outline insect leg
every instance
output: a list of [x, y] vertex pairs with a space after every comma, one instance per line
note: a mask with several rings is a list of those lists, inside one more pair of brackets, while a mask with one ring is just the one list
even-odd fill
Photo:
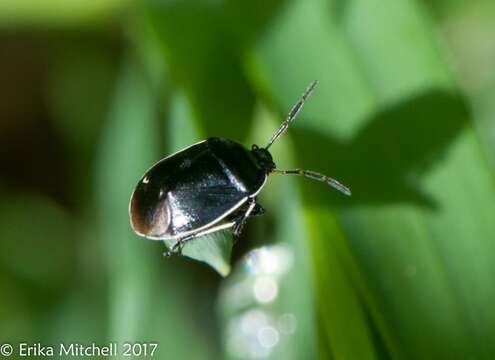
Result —
[[265, 209], [260, 205], [261, 204], [255, 203], [255, 206], [250, 216], [260, 216], [264, 214], [265, 213]]
[[[240, 216], [246, 212], [251, 205], [251, 201], [249, 201], [239, 209], [235, 213], [230, 215], [229, 220], [235, 220], [239, 219]], [[258, 203], [256, 201], [254, 208], [251, 213], [250, 217], [263, 215], [265, 213], [265, 209]]]
[[247, 220], [251, 215], [256, 206], [256, 200], [253, 198], [249, 200], [249, 204], [247, 210], [236, 220], [234, 225], [233, 228], [233, 232], [234, 238], [236, 238], [240, 235], [241, 231]]
[[170, 250], [164, 252], [164, 256], [169, 257], [176, 254], [180, 255], [185, 244], [192, 240], [200, 237], [206, 235], [223, 230], [231, 228], [234, 226], [235, 222], [225, 222], [227, 223], [222, 223], [194, 234], [191, 234], [185, 237], [178, 239], [176, 243], [172, 246]]
[[179, 238], [175, 244], [168, 250], [163, 253], [164, 256], [169, 257], [175, 254], [180, 255], [182, 251], [183, 247], [187, 241], [191, 240], [195, 237], [194, 233], [183, 238]]
[[298, 169], [282, 170], [278, 169], [274, 169], [273, 172], [278, 173], [289, 175], [298, 175], [306, 177], [312, 179], [324, 182], [339, 191], [346, 195], [350, 196], [351, 194], [350, 189], [343, 185], [341, 183], [334, 179], [325, 175], [313, 171]]

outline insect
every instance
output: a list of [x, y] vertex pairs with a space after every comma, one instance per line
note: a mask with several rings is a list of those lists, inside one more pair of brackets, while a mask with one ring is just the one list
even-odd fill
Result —
[[316, 172], [298, 169], [282, 170], [277, 168], [269, 151], [270, 146], [287, 130], [316, 86], [318, 81], [313, 81], [296, 104], [292, 107], [285, 120], [263, 148], [253, 144], [250, 150], [235, 141], [213, 137], [190, 146], [161, 160], [150, 168], [139, 181], [132, 194], [129, 206], [131, 228], [139, 235], [151, 239], [178, 239], [164, 255], [180, 254], [185, 243], [193, 239], [227, 229], [231, 230], [235, 239], [239, 236], [245, 224], [250, 217], [264, 213], [263, 207], [257, 203], [257, 197], [270, 174], [299, 175], [326, 183], [346, 195], [351, 195], [350, 190], [334, 179]]

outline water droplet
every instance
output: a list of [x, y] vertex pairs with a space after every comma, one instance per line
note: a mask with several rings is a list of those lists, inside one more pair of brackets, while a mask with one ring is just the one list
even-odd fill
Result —
[[289, 313], [284, 313], [286, 314], [281, 315], [278, 320], [278, 327], [281, 333], [289, 335], [295, 333], [297, 328], [297, 320], [295, 316], [293, 314]]
[[258, 335], [258, 340], [261, 345], [265, 348], [269, 349], [274, 347], [278, 343], [279, 339], [279, 333], [274, 327], [270, 326], [267, 326], [260, 329], [259, 328]]
[[273, 277], [269, 276], [261, 276], [256, 279], [253, 287], [254, 295], [256, 299], [259, 303], [269, 303], [275, 300], [278, 294], [278, 285], [276, 281]]

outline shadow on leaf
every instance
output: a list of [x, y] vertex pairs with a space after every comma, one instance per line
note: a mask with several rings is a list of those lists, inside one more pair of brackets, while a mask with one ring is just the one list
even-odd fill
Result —
[[387, 203], [412, 202], [429, 207], [434, 207], [434, 200], [422, 192], [418, 185], [420, 176], [444, 156], [450, 144], [466, 125], [469, 115], [464, 101], [460, 96], [439, 91], [430, 91], [384, 111], [371, 118], [350, 142], [342, 143], [320, 132], [306, 128], [295, 128], [293, 137], [296, 144], [299, 161], [306, 168], [324, 173], [336, 178], [351, 188], [354, 195], [349, 199], [323, 186], [306, 180], [303, 185], [312, 203], [322, 206], [335, 205], [344, 206], [368, 203]]

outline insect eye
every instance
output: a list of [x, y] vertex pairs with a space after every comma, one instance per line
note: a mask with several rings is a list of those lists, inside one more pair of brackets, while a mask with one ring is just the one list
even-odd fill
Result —
[[260, 148], [255, 144], [252, 145], [252, 150], [257, 150]]

